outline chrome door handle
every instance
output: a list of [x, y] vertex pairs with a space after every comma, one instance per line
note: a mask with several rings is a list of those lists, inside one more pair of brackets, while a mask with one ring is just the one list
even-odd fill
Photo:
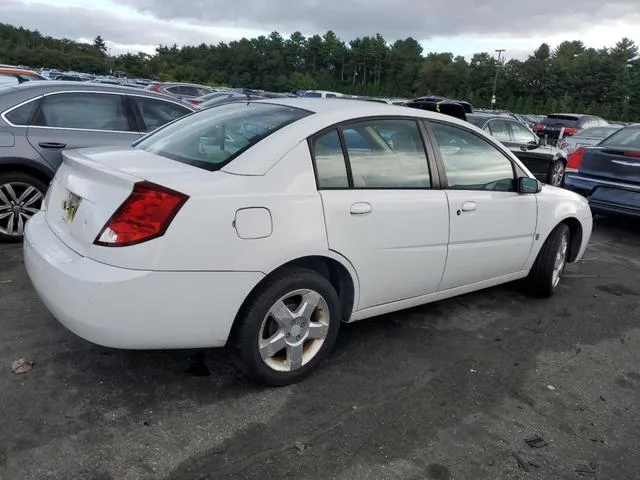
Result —
[[357, 202], [352, 205], [350, 211], [351, 215], [358, 215], [367, 214], [371, 212], [372, 211], [372, 207], [369, 203], [363, 202]]
[[462, 206], [462, 211], [475, 211], [477, 206], [475, 202], [471, 201], [467, 201], [469, 202], [464, 202]]

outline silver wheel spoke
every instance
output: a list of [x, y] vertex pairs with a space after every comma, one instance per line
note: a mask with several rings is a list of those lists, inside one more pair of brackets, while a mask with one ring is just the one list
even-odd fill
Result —
[[7, 233], [13, 235], [14, 233], [14, 220], [15, 216], [13, 212], [11, 212], [11, 214], [9, 217], [8, 223], [7, 226]]
[[269, 315], [276, 321], [281, 329], [287, 329], [290, 325], [293, 319], [293, 315], [290, 309], [286, 306], [282, 300], [281, 300], [274, 304], [269, 311]]
[[286, 350], [287, 356], [287, 363], [288, 369], [292, 371], [297, 369], [302, 366], [303, 358], [303, 343], [302, 342], [292, 345], [288, 345]]
[[302, 296], [302, 301], [300, 305], [295, 313], [297, 317], [303, 318], [308, 321], [310, 321], [313, 314], [319, 303], [320, 299], [320, 295], [314, 291], [310, 291]]
[[0, 213], [0, 220], [8, 217], [13, 215], [13, 211], [11, 211], [4, 213]]
[[14, 190], [11, 184], [5, 184], [5, 191], [6, 191], [9, 198], [9, 199], [15, 203], [17, 203], [18, 199]]
[[11, 205], [11, 201], [9, 199], [3, 191], [3, 187], [5, 187], [5, 185], [0, 185], [0, 201], [6, 205]]
[[30, 216], [35, 214], [39, 212], [39, 210], [38, 208], [30, 207], [22, 207], [23, 211], [24, 214], [30, 217]]
[[327, 324], [315, 322], [311, 322], [309, 328], [308, 339], [318, 339], [320, 340], [325, 339], [328, 333], [329, 327]]
[[28, 207], [37, 201], [43, 198], [43, 194], [39, 191], [34, 189], [35, 191], [29, 199], [25, 201], [23, 205], [21, 206], [24, 208]]
[[9, 204], [0, 204], [0, 211], [4, 210], [8, 210], [12, 209], [12, 206]]
[[16, 215], [17, 219], [17, 232], [15, 232], [19, 235], [23, 235], [24, 231], [24, 226], [25, 224], [23, 220], [22, 215], [18, 214]]
[[263, 361], [272, 357], [281, 350], [287, 346], [284, 333], [279, 331], [265, 342], [259, 349]]
[[27, 197], [33, 193], [33, 192], [37, 190], [32, 186], [28, 186], [17, 199], [17, 203], [21, 203], [25, 201]]

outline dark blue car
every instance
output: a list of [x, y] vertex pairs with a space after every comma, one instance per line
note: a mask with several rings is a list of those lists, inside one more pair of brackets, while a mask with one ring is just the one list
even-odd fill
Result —
[[621, 129], [603, 140], [597, 145], [590, 147], [580, 147], [568, 157], [565, 179], [565, 187], [581, 194], [588, 199], [593, 213], [630, 215], [640, 217], [640, 124], [635, 124]]

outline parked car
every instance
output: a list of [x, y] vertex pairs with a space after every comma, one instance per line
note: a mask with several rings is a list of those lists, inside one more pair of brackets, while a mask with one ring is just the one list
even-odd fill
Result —
[[302, 96], [306, 98], [336, 98], [345, 96], [341, 93], [328, 91], [318, 90], [306, 90]]
[[541, 138], [553, 143], [556, 143], [562, 131], [564, 137], [575, 135], [584, 129], [608, 125], [607, 121], [597, 116], [590, 115], [576, 114], [557, 113], [548, 115], [539, 123], [534, 126], [534, 132]]
[[148, 132], [192, 111], [192, 107], [183, 104], [171, 97], [129, 88], [102, 84], [43, 81], [25, 83], [14, 86], [4, 86], [0, 91], [0, 194], [0, 241], [18, 241], [22, 239], [24, 224], [29, 217], [39, 209], [49, 183], [61, 162], [63, 149], [105, 145], [129, 145]]
[[508, 147], [514, 155], [518, 157], [536, 177], [542, 181], [554, 186], [562, 186], [567, 159], [566, 153], [560, 149], [552, 146], [542, 144], [540, 139], [527, 126], [508, 117], [482, 114], [467, 114], [467, 120], [488, 133]]
[[228, 103], [240, 102], [244, 102], [252, 100], [257, 100], [266, 99], [263, 96], [251, 95], [244, 93], [237, 93], [233, 93], [227, 94], [220, 96], [215, 97], [201, 103], [195, 107], [199, 110], [206, 109]]
[[46, 78], [36, 72], [31, 70], [14, 67], [2, 66], [0, 69], [0, 82], [5, 83], [22, 83], [30, 81], [46, 80]]
[[211, 87], [195, 84], [175, 82], [151, 82], [145, 86], [145, 90], [147, 90], [173, 96], [185, 101], [194, 99], [215, 92]]
[[[45, 208], [27, 223], [24, 246], [25, 267], [37, 293], [53, 315], [69, 329], [90, 342], [117, 348], [152, 349], [235, 346], [247, 374], [270, 385], [292, 384], [310, 373], [330, 353], [342, 322], [352, 322], [523, 278], [533, 294], [545, 297], [555, 292], [566, 263], [579, 261], [585, 250], [593, 227], [587, 200], [572, 192], [540, 184], [507, 148], [469, 123], [432, 112], [368, 102], [298, 98], [233, 103], [191, 114], [152, 133], [129, 148], [100, 148], [66, 151], [64, 162], [53, 181]], [[355, 148], [348, 138], [361, 138]]]
[[640, 123], [622, 128], [594, 146], [581, 146], [569, 156], [566, 178], [566, 187], [585, 196], [588, 200], [592, 210], [596, 213], [607, 214], [620, 214], [640, 217]]
[[235, 93], [230, 89], [217, 89], [212, 92], [207, 94], [193, 99], [190, 98], [186, 101], [193, 106], [196, 106], [202, 103], [215, 98], [229, 96]]
[[559, 146], [568, 153], [571, 153], [581, 146], [588, 146], [595, 145], [611, 134], [622, 128], [622, 125], [610, 125], [598, 127], [588, 128], [572, 136], [566, 137], [562, 140]]

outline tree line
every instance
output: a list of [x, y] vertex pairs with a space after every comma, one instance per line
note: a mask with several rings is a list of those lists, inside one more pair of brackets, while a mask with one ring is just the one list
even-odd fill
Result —
[[277, 32], [251, 39], [194, 46], [159, 45], [152, 56], [143, 52], [109, 55], [103, 38], [98, 36], [92, 44], [44, 36], [39, 32], [0, 23], [0, 63], [47, 67], [103, 74], [121, 70], [131, 76], [278, 91], [293, 91], [301, 89], [323, 89], [358, 95], [404, 97], [411, 98], [432, 94], [467, 100], [477, 107], [490, 108], [494, 77], [498, 69], [496, 108], [523, 113], [545, 114], [558, 111], [595, 114], [613, 120], [640, 121], [640, 61], [636, 60], [638, 48], [632, 40], [625, 38], [607, 48], [588, 48], [580, 41], [566, 41], [554, 48], [543, 42], [525, 61], [513, 59], [499, 62], [491, 53], [476, 53], [469, 59], [449, 53], [424, 52], [418, 40], [409, 38], [388, 42], [379, 34], [343, 41], [333, 31], [307, 37], [297, 31], [287, 38]]

